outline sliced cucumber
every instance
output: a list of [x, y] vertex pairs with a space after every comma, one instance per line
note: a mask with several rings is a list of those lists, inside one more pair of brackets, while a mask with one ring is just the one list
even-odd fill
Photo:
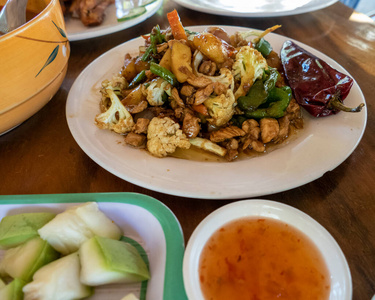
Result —
[[139, 6], [146, 6], [157, 1], [158, 0], [144, 0], [139, 2]]
[[69, 300], [85, 298], [92, 294], [92, 288], [86, 286], [80, 282], [80, 262], [77, 252], [56, 260], [41, 268], [34, 274], [33, 281], [24, 286], [23, 291], [25, 296], [24, 300]]
[[4, 275], [9, 276], [13, 278], [17, 278], [21, 279], [26, 282], [31, 281], [33, 274], [41, 267], [58, 258], [60, 254], [50, 246], [47, 242], [38, 237], [32, 239], [17, 247], [6, 250], [5, 254], [0, 264], [1, 273]]
[[81, 272], [81, 282], [88, 285], [95, 286], [111, 283], [117, 283], [121, 282], [126, 283], [143, 281], [149, 279], [150, 275], [147, 266], [138, 252], [135, 247], [126, 242], [109, 239], [96, 236], [85, 242], [81, 247], [79, 251], [79, 255], [82, 267]]
[[119, 10], [116, 6], [116, 11], [117, 21], [120, 22], [129, 20], [139, 16], [143, 14], [147, 11], [145, 7], [143, 6], [139, 7], [135, 7], [130, 9], [124, 8], [120, 8]]
[[46, 212], [40, 213], [26, 213], [9, 216], [5, 216], [0, 223], [0, 249], [8, 249], [19, 245], [30, 239], [38, 236], [37, 230], [43, 226], [48, 222], [55, 217], [55, 214]]

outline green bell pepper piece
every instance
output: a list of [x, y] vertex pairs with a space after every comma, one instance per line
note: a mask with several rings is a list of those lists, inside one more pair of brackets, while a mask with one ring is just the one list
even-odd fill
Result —
[[268, 72], [269, 72], [268, 76], [265, 81], [264, 83], [265, 89], [268, 93], [275, 88], [277, 82], [280, 76], [279, 72], [275, 68], [269, 67]]
[[242, 96], [237, 99], [237, 102], [240, 109], [244, 111], [253, 111], [259, 107], [259, 106], [267, 101], [270, 91], [273, 90], [280, 75], [279, 75], [278, 71], [274, 68], [269, 68], [266, 75], [264, 81], [261, 79], [256, 80], [246, 96]]
[[266, 91], [262, 79], [257, 79], [251, 88], [246, 96], [242, 96], [237, 99], [237, 103], [239, 108], [244, 111], [252, 111], [254, 110], [267, 99], [268, 95]]
[[256, 43], [254, 48], [257, 50], [266, 58], [271, 52], [273, 50], [272, 47], [268, 41], [267, 41], [263, 38], [262, 38]]
[[253, 118], [257, 119], [266, 118], [278, 118], [283, 117], [292, 97], [292, 92], [290, 87], [286, 86], [282, 88], [274, 88], [270, 96], [271, 101], [268, 107], [264, 108], [260, 108], [254, 111], [245, 112], [245, 116], [248, 118]]

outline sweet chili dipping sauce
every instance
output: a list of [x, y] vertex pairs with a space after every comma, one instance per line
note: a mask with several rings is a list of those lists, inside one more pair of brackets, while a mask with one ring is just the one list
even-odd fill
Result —
[[212, 300], [244, 299], [249, 300], [286, 299], [291, 300], [305, 299], [324, 300], [329, 298], [330, 288], [330, 277], [322, 255], [310, 239], [303, 233], [287, 224], [277, 220], [268, 218], [245, 218], [228, 223], [214, 233], [205, 246], [201, 254], [199, 272], [201, 288], [205, 299]]

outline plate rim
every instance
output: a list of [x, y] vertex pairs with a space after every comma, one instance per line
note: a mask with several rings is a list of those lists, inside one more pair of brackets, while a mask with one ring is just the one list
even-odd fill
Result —
[[[66, 116], [69, 128], [74, 138], [84, 152], [99, 165], [121, 179], [128, 181], [136, 185], [150, 189], [159, 192], [183, 197], [209, 199], [237, 199], [262, 196], [285, 191], [304, 185], [321, 177], [327, 172], [332, 170], [345, 161], [353, 152], [357, 147], [363, 136], [366, 127], [367, 119], [367, 106], [364, 107], [361, 113], [364, 114], [363, 119], [363, 127], [360, 128], [361, 131], [358, 138], [353, 146], [340, 161], [330, 167], [330, 169], [325, 168], [319, 172], [304, 174], [305, 176], [301, 182], [296, 185], [290, 181], [284, 184], [283, 187], [269, 187], [267, 190], [257, 191], [256, 192], [247, 190], [229, 194], [222, 191], [219, 193], [213, 193], [209, 191], [201, 192], [192, 190], [187, 193], [185, 189], [177, 188], [174, 186], [167, 189], [152, 182], [146, 182], [142, 179], [134, 178], [122, 172], [118, 172], [114, 167], [107, 167], [109, 166], [89, 150], [89, 146], [85, 144], [82, 137], [77, 137], [76, 130], [73, 125], [74, 121], [68, 115], [75, 113], [69, 111], [71, 105], [73, 105], [72, 94], [82, 76], [93, 66], [105, 56], [109, 55], [114, 52], [130, 43], [135, 43], [142, 40], [142, 37], [137, 37], [116, 46], [101, 55], [87, 66], [76, 79], [69, 92], [66, 105]], [[350, 75], [340, 64], [322, 52], [308, 45], [291, 38], [275, 33], [269, 33], [280, 39], [294, 41], [306, 49], [315, 51], [321, 58], [333, 61], [344, 72]], [[262, 30], [239, 26], [217, 25], [198, 25], [185, 27], [192, 30], [201, 30], [209, 26], [219, 26], [225, 29], [236, 30]], [[365, 99], [357, 82], [353, 79], [355, 85], [365, 103]], [[169, 158], [163, 158], [164, 161]], [[230, 164], [236, 163], [232, 161]]]
[[187, 300], [187, 298], [183, 282], [182, 271], [182, 264], [185, 246], [182, 228], [177, 218], [174, 214], [165, 204], [150, 196], [138, 193], [128, 192], [110, 193], [79, 193], [57, 194], [42, 194], [20, 195], [0, 195], [0, 210], [3, 205], [19, 205], [56, 204], [83, 203], [87, 202], [108, 203], [119, 203], [135, 205], [144, 209], [151, 213], [161, 225], [165, 237], [166, 245], [166, 254], [165, 271], [163, 293], [163, 300], [174, 300], [176, 293]]
[[[306, 213], [290, 205], [272, 200], [260, 199], [246, 199], [233, 202], [220, 207], [209, 214], [196, 226], [186, 246], [183, 263], [183, 275], [186, 293], [190, 297], [194, 298], [202, 294], [194, 289], [197, 283], [190, 279], [189, 274], [192, 264], [196, 264], [199, 259], [199, 255], [204, 245], [198, 240], [201, 235], [206, 236], [202, 230], [208, 230], [212, 233], [206, 238], [208, 238], [222, 226], [240, 218], [255, 217], [261, 217], [275, 219], [287, 224], [300, 231], [312, 241], [318, 249], [326, 262], [327, 255], [318, 246], [310, 236], [296, 226], [298, 220], [290, 219], [289, 221], [281, 220], [279, 215], [274, 211], [283, 211], [298, 217], [302, 219], [306, 226], [310, 227], [316, 231], [316, 240], [318, 235], [329, 243], [336, 253], [336, 257], [339, 261], [339, 265], [343, 268], [345, 272], [342, 276], [343, 282], [345, 286], [345, 300], [352, 300], [353, 288], [353, 283], [350, 268], [347, 260], [339, 244], [328, 230], [316, 220]], [[221, 224], [212, 224], [216, 220], [225, 218], [225, 222]], [[271, 208], [273, 212], [267, 214], [266, 207]], [[255, 208], [256, 213], [251, 213], [251, 208]], [[240, 213], [236, 217], [233, 212]], [[192, 259], [194, 259], [195, 263], [191, 263]], [[262, 210], [261, 214], [257, 210]], [[332, 295], [330, 292], [330, 300]], [[201, 298], [196, 299], [201, 300]]]
[[325, 8], [334, 4], [340, 0], [336, 0], [320, 1], [319, 5], [312, 6], [308, 4], [296, 9], [286, 11], [264, 12], [256, 12], [244, 13], [227, 10], [221, 9], [217, 9], [200, 5], [194, 2], [183, 0], [172, 0], [182, 6], [186, 8], [204, 13], [233, 17], [251, 17], [255, 18], [266, 17], [274, 17], [289, 16], [301, 14], [314, 11]]

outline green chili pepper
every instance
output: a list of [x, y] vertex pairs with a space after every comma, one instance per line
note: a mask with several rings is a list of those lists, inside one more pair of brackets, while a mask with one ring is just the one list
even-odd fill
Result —
[[280, 88], [274, 88], [270, 93], [270, 98], [272, 101], [267, 108], [260, 108], [254, 111], [245, 112], [245, 116], [248, 118], [253, 118], [257, 119], [266, 118], [279, 118], [283, 116], [289, 104], [292, 97], [292, 92], [290, 87], [286, 87]]
[[260, 52], [264, 57], [267, 57], [271, 52], [273, 50], [272, 47], [268, 41], [267, 41], [263, 38], [262, 38], [256, 43], [254, 48]]
[[128, 88], [132, 88], [136, 86], [146, 79], [146, 75], [145, 70], [142, 70], [141, 72], [136, 75], [129, 85]]
[[172, 72], [156, 63], [152, 62], [151, 61], [150, 67], [150, 71], [154, 74], [161, 77], [162, 78], [168, 82], [173, 86], [177, 86], [178, 84], [177, 78], [175, 76]]
[[259, 107], [259, 106], [267, 101], [269, 92], [274, 88], [279, 77], [280, 76], [278, 72], [275, 68], [270, 68], [267, 72], [266, 76], [264, 76], [264, 81], [261, 79], [256, 80], [246, 96], [239, 97], [237, 101], [239, 108], [244, 111], [253, 111]]

